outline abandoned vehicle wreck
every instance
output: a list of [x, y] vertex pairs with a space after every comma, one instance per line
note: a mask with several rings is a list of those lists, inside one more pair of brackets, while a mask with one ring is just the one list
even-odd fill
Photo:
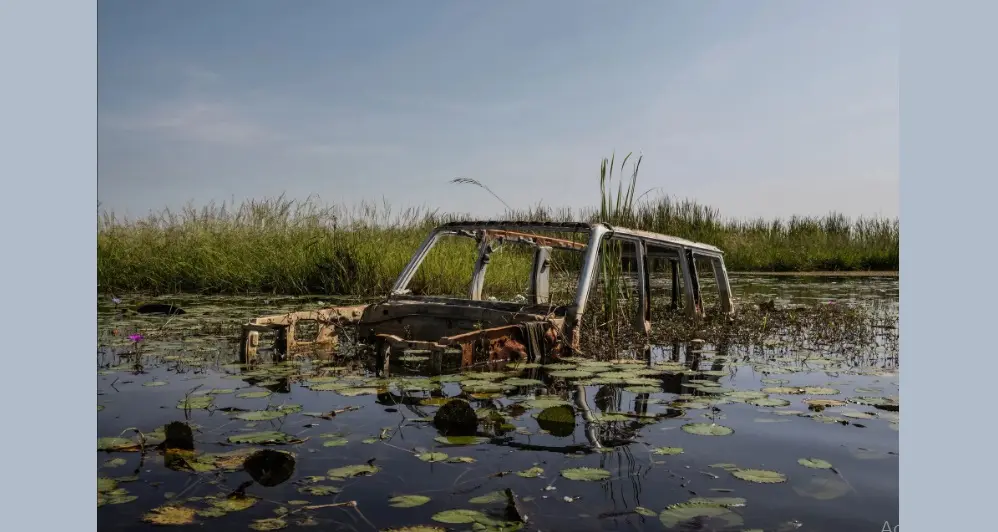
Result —
[[[405, 267], [386, 297], [375, 303], [318, 309], [255, 318], [243, 325], [240, 349], [243, 362], [257, 359], [262, 334], [273, 338], [273, 353], [282, 357], [307, 348], [334, 348], [348, 329], [355, 340], [373, 346], [385, 369], [390, 357], [413, 351], [442, 358], [452, 354], [461, 367], [488, 361], [524, 360], [542, 362], [577, 351], [583, 319], [606, 308], [604, 296], [613, 291], [625, 303], [628, 326], [645, 333], [650, 332], [653, 308], [682, 313], [693, 320], [706, 316], [704, 281], [713, 283], [714, 305], [709, 312], [732, 315], [734, 308], [722, 251], [716, 247], [665, 235], [595, 223], [574, 223], [502, 221], [447, 222], [431, 231]], [[433, 276], [444, 270], [438, 265], [467, 259], [465, 293], [453, 295], [434, 288]], [[489, 283], [492, 270], [496, 270], [496, 283]], [[515, 297], [499, 299], [509, 293], [512, 285]]]

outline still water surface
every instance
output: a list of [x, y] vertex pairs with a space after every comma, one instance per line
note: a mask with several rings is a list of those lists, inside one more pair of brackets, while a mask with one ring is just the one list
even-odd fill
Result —
[[[380, 530], [422, 525], [447, 530], [501, 530], [506, 498], [488, 504], [471, 500], [510, 488], [530, 529], [548, 531], [627, 530], [876, 530], [898, 518], [898, 359], [876, 353], [842, 359], [819, 348], [800, 350], [735, 346], [720, 354], [713, 347], [665, 346], [655, 349], [650, 364], [573, 362], [557, 368], [526, 368], [443, 378], [422, 372], [418, 354], [410, 357], [391, 382], [379, 382], [357, 361], [247, 368], [237, 365], [238, 326], [249, 317], [299, 308], [307, 302], [291, 298], [184, 297], [170, 299], [188, 310], [184, 316], [126, 316], [119, 309], [138, 300], [124, 295], [120, 307], [102, 298], [98, 301], [98, 436], [136, 439], [133, 427], [150, 434], [171, 421], [187, 421], [196, 426], [194, 466], [165, 460], [161, 452], [98, 452], [98, 478], [118, 480], [99, 485], [99, 530], [143, 530], [159, 528], [142, 520], [154, 509], [170, 504], [194, 510], [194, 525], [220, 530], [277, 529]], [[774, 278], [737, 276], [732, 280], [736, 297], [772, 297], [780, 303], [826, 304], [830, 301], [897, 308], [897, 279]], [[297, 456], [293, 476], [276, 486], [250, 485], [244, 488], [252, 506], [221, 511], [214, 503], [252, 479], [247, 472], [213, 461], [216, 454], [255, 448], [286, 450]], [[460, 395], [463, 389], [482, 420], [478, 440], [467, 446], [448, 443], [430, 421], [442, 398]], [[745, 503], [698, 513], [696, 505], [661, 514], [665, 509], [698, 497], [743, 498]], [[231, 437], [273, 430], [302, 443], [267, 445], [228, 442]], [[440, 512], [459, 509], [481, 512], [479, 522], [439, 523]], [[370, 464], [373, 475], [329, 479], [331, 469]], [[141, 333], [142, 372], [134, 372], [127, 335]], [[564, 470], [594, 468], [607, 478], [592, 481], [567, 479]], [[430, 500], [413, 508], [392, 507], [391, 497], [418, 494]], [[805, 401], [837, 399], [843, 404], [814, 412]], [[715, 425], [715, 435], [697, 434], [694, 424]], [[313, 507], [355, 500], [356, 507]], [[558, 417], [567, 404], [574, 418]], [[556, 375], [567, 370], [579, 372], [568, 378]]]

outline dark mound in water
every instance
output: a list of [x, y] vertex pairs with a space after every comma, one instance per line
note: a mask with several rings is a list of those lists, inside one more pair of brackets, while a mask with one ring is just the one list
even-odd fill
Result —
[[469, 436], [474, 435], [477, 429], [478, 419], [474, 410], [467, 401], [459, 399], [453, 399], [442, 406], [438, 409], [434, 417], [434, 426], [443, 434], [449, 436]]
[[255, 452], [245, 459], [244, 470], [259, 484], [266, 487], [276, 486], [290, 479], [294, 472], [296, 460], [291, 453], [280, 451], [266, 449]]

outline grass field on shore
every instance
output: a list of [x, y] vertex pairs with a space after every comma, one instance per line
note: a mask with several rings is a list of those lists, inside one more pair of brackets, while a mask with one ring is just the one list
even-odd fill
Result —
[[[363, 204], [351, 208], [321, 204], [312, 200], [298, 201], [276, 198], [173, 212], [167, 210], [136, 220], [122, 219], [107, 211], [99, 213], [97, 237], [98, 292], [105, 293], [123, 292], [270, 293], [295, 294], [319, 293], [365, 295], [384, 294], [428, 232], [435, 225], [467, 216], [443, 215], [424, 209], [408, 209], [400, 212], [383, 205]], [[729, 272], [897, 272], [899, 263], [899, 222], [897, 218], [849, 219], [840, 215], [763, 220], [733, 220], [724, 218], [715, 209], [693, 202], [664, 198], [636, 203], [615, 223], [716, 245], [725, 251]], [[543, 220], [594, 220], [600, 218], [600, 208], [578, 210], [538, 208], [499, 214], [495, 218]], [[442, 288], [468, 276], [457, 271], [464, 263], [434, 264], [432, 282]], [[490, 271], [490, 276], [519, 276], [520, 272]]]

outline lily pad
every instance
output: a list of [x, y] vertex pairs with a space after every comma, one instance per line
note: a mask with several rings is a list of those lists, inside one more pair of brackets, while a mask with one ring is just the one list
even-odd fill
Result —
[[340, 438], [336, 438], [334, 439], [330, 439], [323, 442], [323, 447], [338, 447], [347, 445], [349, 442], [348, 440]]
[[202, 396], [192, 396], [180, 401], [177, 405], [178, 409], [192, 410], [203, 409], [208, 409], [213, 403], [213, 396], [209, 395], [204, 395]]
[[186, 525], [194, 523], [195, 513], [195, 509], [182, 506], [171, 505], [154, 508], [141, 519], [148, 523], [159, 525]]
[[433, 439], [439, 443], [446, 445], [476, 445], [484, 443], [488, 441], [488, 438], [475, 436], [439, 436]]
[[426, 462], [440, 462], [445, 460], [449, 457], [447, 454], [439, 452], [426, 452], [416, 455], [420, 460]]
[[651, 450], [652, 453], [658, 455], [674, 455], [681, 454], [685, 451], [681, 448], [677, 447], [658, 447]]
[[503, 384], [514, 386], [540, 386], [544, 384], [543, 381], [536, 379], [513, 377], [503, 381]]
[[235, 444], [243, 443], [254, 444], [284, 444], [299, 443], [303, 440], [298, 439], [293, 436], [277, 431], [265, 431], [261, 432], [255, 432], [232, 435], [227, 438], [227, 442]]
[[798, 459], [798, 463], [803, 466], [816, 469], [830, 469], [833, 467], [832, 464], [824, 460], [816, 458], [802, 458]]
[[658, 513], [652, 510], [642, 507], [635, 507], [634, 512], [640, 515], [648, 517], [654, 517], [658, 515]]
[[158, 381], [150, 381], [143, 383], [144, 388], [145, 387], [156, 387], [163, 386], [169, 383], [165, 382], [167, 381], [162, 381], [156, 380]]
[[746, 498], [734, 497], [695, 497], [687, 501], [691, 504], [714, 505], [721, 506], [727, 508], [742, 507], [746, 506], [747, 502]]
[[237, 398], [245, 398], [249, 399], [256, 398], [265, 398], [270, 396], [273, 392], [266, 390], [262, 391], [258, 391], [244, 392], [236, 395]]
[[810, 395], [837, 395], [842, 392], [836, 389], [825, 387], [805, 387], [804, 390], [805, 394]]
[[507, 502], [507, 497], [504, 491], [494, 491], [487, 494], [475, 497], [469, 500], [469, 503], [474, 504], [486, 504], [503, 503]]
[[349, 478], [372, 475], [380, 471], [380, 467], [368, 464], [360, 464], [358, 465], [354, 465], [331, 469], [327, 471], [327, 475], [330, 479], [341, 480]]
[[768, 394], [774, 394], [795, 395], [804, 394], [805, 392], [804, 388], [800, 387], [777, 386], [775, 387], [767, 387], [762, 389], [762, 392]]
[[711, 423], [689, 423], [681, 427], [683, 431], [691, 434], [705, 436], [724, 436], [732, 434], [734, 430], [728, 427]]
[[754, 406], [767, 407], [782, 407], [789, 406], [791, 402], [783, 399], [767, 397], [755, 398], [746, 400], [745, 402]]
[[430, 497], [419, 495], [402, 495], [390, 498], [389, 500], [390, 506], [398, 508], [411, 508], [421, 506], [425, 504], [431, 500]]
[[528, 408], [537, 409], [546, 409], [551, 407], [571, 404], [567, 401], [559, 398], [546, 398], [542, 397], [525, 401], [522, 404]]
[[757, 469], [736, 469], [731, 471], [732, 475], [742, 480], [757, 483], [781, 483], [787, 480], [786, 476], [781, 473], [773, 471]]
[[130, 452], [140, 450], [141, 446], [138, 442], [125, 438], [115, 437], [97, 438], [97, 450], [111, 452], [115, 451], [122, 452]]
[[316, 496], [325, 496], [337, 494], [341, 492], [341, 488], [332, 486], [316, 485], [311, 485], [307, 486], [303, 486], [298, 488], [299, 493]]
[[657, 386], [625, 386], [625, 391], [636, 394], [644, 394], [657, 393], [662, 391], [661, 387]]
[[480, 520], [487, 519], [486, 515], [478, 511], [462, 509], [455, 509], [436, 513], [431, 517], [435, 521], [450, 524], [466, 524], [473, 523]]
[[660, 521], [668, 529], [673, 529], [684, 523], [695, 520], [702, 522], [706, 520], [716, 520], [720, 528], [735, 527], [743, 524], [743, 519], [736, 513], [729, 509], [719, 505], [692, 503], [688, 502], [669, 506], [659, 514]]
[[517, 475], [524, 478], [536, 478], [541, 476], [544, 472], [543, 468], [538, 467], [534, 466], [526, 470], [516, 472]]
[[259, 499], [252, 497], [243, 496], [245, 497], [229, 497], [216, 499], [211, 502], [211, 505], [225, 512], [232, 512], [241, 511], [249, 508], [256, 504]]
[[463, 456], [454, 456], [450, 457], [446, 460], [448, 463], [475, 463], [476, 459], [471, 457]]
[[598, 468], [581, 467], [579, 468], [572, 468], [561, 470], [561, 476], [569, 480], [586, 481], [601, 481], [610, 478], [611, 474], [609, 471]]
[[354, 397], [362, 395], [374, 395], [378, 393], [378, 389], [373, 387], [358, 387], [356, 388], [346, 388], [338, 390], [337, 389], [337, 393], [343, 396], [348, 397]]
[[249, 528], [256, 531], [263, 531], [261, 532], [279, 530], [287, 527], [287, 521], [279, 517], [277, 518], [271, 518], [257, 519], [250, 523]]
[[284, 412], [277, 410], [263, 410], [261, 411], [255, 411], [241, 412], [232, 417], [245, 421], [266, 421], [280, 418], [288, 415], [288, 412]]

